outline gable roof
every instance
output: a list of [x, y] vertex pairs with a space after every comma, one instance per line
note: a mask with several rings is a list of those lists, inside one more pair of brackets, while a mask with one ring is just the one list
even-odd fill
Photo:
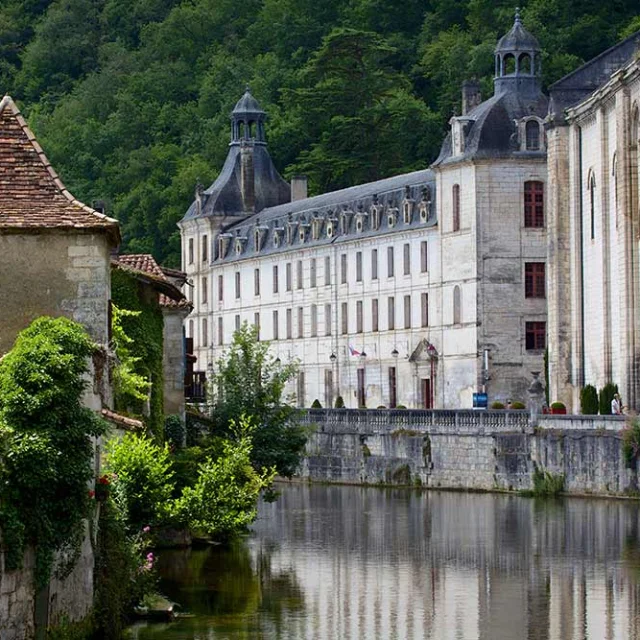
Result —
[[66, 188], [59, 178], [11, 97], [5, 96], [0, 102], [0, 233], [39, 233], [62, 230], [81, 233], [107, 233], [113, 245], [120, 244], [120, 235], [118, 222], [79, 202]]
[[173, 284], [165, 274], [163, 270], [157, 263], [151, 254], [129, 254], [127, 255], [120, 255], [112, 259], [113, 266], [117, 268], [123, 268], [128, 271], [134, 272], [138, 278], [149, 284], [159, 292], [159, 303], [161, 307], [174, 308], [192, 308], [190, 301], [184, 295], [177, 286]]

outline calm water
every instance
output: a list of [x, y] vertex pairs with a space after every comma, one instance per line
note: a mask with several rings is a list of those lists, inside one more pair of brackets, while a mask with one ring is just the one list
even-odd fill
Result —
[[262, 505], [251, 536], [229, 550], [162, 551], [159, 562], [163, 592], [195, 616], [166, 625], [136, 626], [131, 630], [131, 639], [330, 639], [537, 640], [640, 640], [640, 505], [634, 502], [578, 499], [548, 502], [512, 496], [343, 487], [293, 485], [284, 487], [277, 503]]

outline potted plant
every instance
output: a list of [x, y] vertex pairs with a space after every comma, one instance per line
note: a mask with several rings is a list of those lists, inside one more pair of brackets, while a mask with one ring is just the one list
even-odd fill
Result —
[[504, 410], [505, 408], [505, 404], [499, 401], [494, 401], [491, 405], [491, 409], [494, 410]]
[[551, 413], [552, 414], [559, 415], [563, 415], [567, 414], [566, 407], [563, 402], [553, 402], [550, 407]]

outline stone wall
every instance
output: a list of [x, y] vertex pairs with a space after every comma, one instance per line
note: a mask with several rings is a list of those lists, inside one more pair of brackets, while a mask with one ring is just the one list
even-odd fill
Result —
[[620, 495], [637, 489], [637, 473], [627, 468], [623, 459], [620, 432], [625, 423], [622, 418], [595, 416], [540, 416], [533, 424], [526, 412], [514, 411], [374, 411], [340, 410], [309, 410], [303, 414], [302, 421], [314, 429], [307, 445], [307, 454], [301, 466], [299, 476], [310, 480], [347, 483], [408, 485], [442, 488], [476, 490], [531, 490], [536, 469], [564, 476], [566, 492]]

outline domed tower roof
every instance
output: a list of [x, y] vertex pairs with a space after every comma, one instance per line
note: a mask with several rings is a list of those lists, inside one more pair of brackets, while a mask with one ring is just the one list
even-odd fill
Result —
[[523, 27], [520, 16], [519, 9], [516, 9], [515, 19], [514, 24], [510, 31], [499, 40], [496, 47], [495, 53], [512, 53], [525, 51], [530, 52], [540, 52], [541, 50], [539, 43], [536, 38]]
[[250, 92], [249, 86], [246, 85], [245, 92], [236, 104], [232, 112], [232, 116], [245, 115], [252, 115], [265, 114], [260, 105]]

